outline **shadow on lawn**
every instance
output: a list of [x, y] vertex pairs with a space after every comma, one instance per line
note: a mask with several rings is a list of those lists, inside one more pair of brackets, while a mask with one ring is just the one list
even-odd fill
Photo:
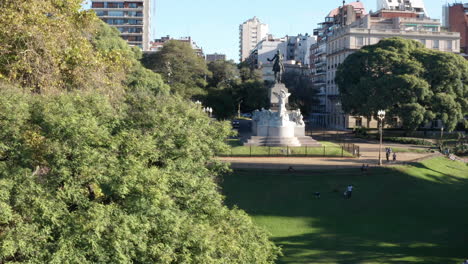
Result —
[[[237, 205], [251, 215], [258, 224], [264, 226], [272, 233], [274, 242], [283, 247], [284, 256], [278, 263], [337, 263], [342, 264], [365, 263], [415, 263], [442, 264], [457, 263], [468, 256], [468, 205], [466, 195], [468, 191], [468, 179], [463, 177], [463, 167], [450, 165], [441, 165], [434, 169], [418, 163], [398, 169], [390, 168], [374, 168], [369, 175], [364, 175], [357, 169], [333, 169], [297, 172], [241, 170], [225, 177], [223, 187], [227, 205]], [[342, 193], [348, 184], [353, 184], [355, 188], [352, 199], [344, 199]], [[449, 169], [447, 174], [437, 171], [445, 166]], [[321, 192], [320, 200], [313, 197], [316, 191]]]

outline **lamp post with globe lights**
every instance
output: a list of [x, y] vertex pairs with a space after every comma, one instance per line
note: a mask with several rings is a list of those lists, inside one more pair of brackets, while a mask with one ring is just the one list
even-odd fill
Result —
[[377, 115], [379, 119], [379, 130], [380, 138], [379, 155], [379, 160], [378, 164], [381, 165], [382, 165], [381, 153], [382, 149], [382, 143], [383, 125], [383, 119], [385, 118], [385, 114], [386, 114], [384, 110], [379, 110]]

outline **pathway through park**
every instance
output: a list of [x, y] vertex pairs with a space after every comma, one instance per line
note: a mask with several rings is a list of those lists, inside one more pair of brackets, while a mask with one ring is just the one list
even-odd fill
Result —
[[[345, 168], [360, 167], [364, 164], [369, 164], [370, 167], [378, 165], [379, 142], [355, 138], [345, 132], [333, 131], [328, 131], [313, 138], [328, 141], [335, 141], [339, 138], [340, 142], [353, 143], [359, 146], [361, 156], [357, 158], [318, 157], [220, 157], [219, 160], [230, 163], [233, 169], [287, 169], [291, 166], [295, 170], [323, 169], [338, 168]], [[397, 153], [397, 162], [387, 162], [385, 159], [385, 150], [383, 150], [382, 155], [383, 164], [387, 166], [401, 164], [440, 155], [439, 153], [429, 153], [431, 152], [421, 153], [405, 152]], [[427, 147], [391, 143], [387, 145], [384, 141], [383, 147], [402, 148], [427, 149]]]

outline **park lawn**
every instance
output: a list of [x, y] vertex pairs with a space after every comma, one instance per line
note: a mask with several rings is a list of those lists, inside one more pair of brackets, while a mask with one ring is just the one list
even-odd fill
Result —
[[[463, 258], [468, 258], [468, 169], [466, 164], [441, 158], [437, 158], [410, 165], [393, 168], [370, 168], [368, 175], [362, 175], [359, 169], [335, 169], [289, 173], [285, 171], [261, 170], [239, 170], [225, 176], [222, 185], [227, 205], [232, 206], [237, 205], [251, 215], [255, 223], [263, 227], [271, 233], [271, 239], [283, 248], [284, 255], [277, 263], [309, 263], [346, 264], [397, 263], [440, 264], [461, 263]], [[342, 194], [348, 184], [355, 184], [355, 190], [351, 199], [343, 199]], [[317, 191], [321, 192], [321, 199], [315, 199], [313, 194]]]
[[323, 147], [272, 147], [250, 146], [244, 146], [240, 140], [235, 139], [231, 139], [226, 142], [232, 147], [227, 153], [220, 153], [219, 156], [258, 156], [274, 156], [309, 157], [352, 157], [352, 154], [342, 149], [342, 147], [336, 144], [329, 142], [319, 142]]

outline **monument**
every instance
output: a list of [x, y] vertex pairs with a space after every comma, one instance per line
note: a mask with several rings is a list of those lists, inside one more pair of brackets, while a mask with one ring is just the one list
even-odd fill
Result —
[[282, 75], [284, 71], [284, 66], [282, 61], [283, 57], [279, 50], [276, 55], [268, 61], [274, 61], [273, 70], [275, 77], [275, 83], [270, 92], [270, 110], [263, 109], [254, 111], [252, 118], [252, 128], [253, 136], [244, 145], [267, 146], [319, 146], [321, 145], [310, 137], [305, 136], [305, 125], [303, 121], [303, 117], [299, 109], [290, 111], [287, 108], [287, 104], [290, 94], [285, 86], [281, 81]]

